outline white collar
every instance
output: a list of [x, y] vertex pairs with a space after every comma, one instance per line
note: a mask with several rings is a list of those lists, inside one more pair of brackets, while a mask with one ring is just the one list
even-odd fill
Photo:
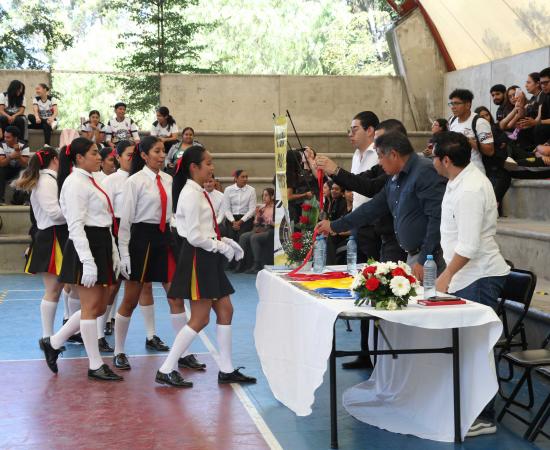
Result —
[[47, 174], [51, 175], [57, 179], [57, 172], [53, 170], [49, 169], [41, 169], [40, 172], [42, 174]]
[[456, 188], [463, 180], [468, 174], [472, 173], [473, 170], [475, 170], [475, 166], [471, 161], [453, 180], [449, 180], [448, 183], [449, 190], [452, 190]]
[[126, 171], [120, 168], [116, 170], [118, 171], [117, 172], [120, 174], [127, 176], [129, 175], [129, 172]]
[[147, 166], [145, 165], [142, 170], [148, 177], [154, 180], [156, 180], [157, 175], [161, 176], [160, 175], [160, 170], [158, 174], [153, 171]]
[[92, 174], [89, 172], [83, 169], [76, 167], [73, 169], [73, 173], [79, 173], [87, 177], [89, 177], [93, 178]]
[[186, 186], [188, 186], [192, 189], [199, 192], [206, 192], [202, 186], [201, 186], [191, 178], [188, 178], [186, 182]]

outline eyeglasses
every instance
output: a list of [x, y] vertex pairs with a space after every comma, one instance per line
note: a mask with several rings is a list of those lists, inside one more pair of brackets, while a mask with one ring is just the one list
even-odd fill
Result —
[[454, 106], [458, 106], [464, 104], [464, 102], [448, 102], [448, 106], [450, 107]]
[[351, 128], [347, 130], [347, 134], [350, 135], [354, 135], [357, 131], [359, 128], [359, 126], [355, 126], [351, 127]]
[[546, 84], [550, 83], [550, 80], [545, 80], [547, 81], [540, 81], [540, 85], [543, 86], [548, 85]]

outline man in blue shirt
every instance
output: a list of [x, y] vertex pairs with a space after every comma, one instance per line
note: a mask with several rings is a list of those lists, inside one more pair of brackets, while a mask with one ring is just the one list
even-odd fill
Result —
[[440, 245], [440, 231], [441, 205], [447, 181], [438, 175], [430, 160], [417, 155], [407, 137], [401, 133], [394, 131], [382, 135], [376, 139], [375, 143], [380, 165], [390, 177], [385, 186], [371, 201], [362, 205], [351, 213], [333, 222], [323, 221], [316, 226], [320, 233], [327, 234], [332, 231], [340, 233], [367, 223], [371, 223], [389, 212], [393, 216], [395, 233], [400, 246], [407, 252], [407, 263], [411, 266], [414, 276], [423, 281], [423, 265], [428, 254], [433, 255], [440, 273], [445, 267]]

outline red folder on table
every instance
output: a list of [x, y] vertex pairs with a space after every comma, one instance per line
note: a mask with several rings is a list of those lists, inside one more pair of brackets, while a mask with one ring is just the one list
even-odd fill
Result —
[[465, 300], [455, 297], [435, 297], [433, 298], [417, 300], [417, 304], [424, 306], [438, 306], [459, 305], [466, 304], [467, 302]]

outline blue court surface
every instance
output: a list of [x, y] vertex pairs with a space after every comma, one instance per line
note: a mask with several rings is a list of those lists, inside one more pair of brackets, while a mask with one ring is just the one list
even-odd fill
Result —
[[[255, 349], [253, 335], [258, 298], [255, 286], [255, 276], [229, 274], [237, 293], [232, 297], [235, 308], [233, 349], [235, 366], [246, 366], [245, 372], [258, 378], [258, 384], [233, 390], [244, 408], [235, 410], [240, 414], [247, 415], [266, 442], [265, 448], [280, 448], [292, 450], [330, 449], [329, 395], [328, 370], [323, 384], [317, 392], [312, 414], [307, 417], [298, 417], [274, 398], [263, 375]], [[0, 275], [0, 369], [5, 370], [16, 370], [31, 361], [41, 361], [43, 356], [37, 344], [41, 331], [39, 305], [42, 294], [41, 278], [24, 275]], [[352, 419], [341, 405], [338, 411], [340, 449], [403, 449], [411, 450], [462, 449], [475, 450], [480, 449], [519, 450], [523, 449], [550, 448], [550, 442], [540, 436], [533, 445], [522, 438], [525, 427], [508, 414], [498, 428], [498, 434], [467, 439], [463, 444], [442, 443], [391, 433]], [[164, 293], [160, 285], [154, 287], [157, 333], [169, 346], [174, 337]], [[144, 348], [145, 334], [141, 313], [136, 308], [126, 342], [126, 352], [130, 358], [137, 355], [155, 355]], [[202, 339], [196, 339], [191, 350], [213, 365], [209, 352], [210, 342], [215, 343], [215, 320], [212, 320]], [[365, 380], [370, 375], [366, 370], [345, 371], [338, 368], [338, 389], [340, 399], [344, 389]], [[359, 342], [359, 323], [352, 324], [354, 331], [347, 333], [344, 322], [337, 324], [339, 348], [357, 349]], [[25, 446], [12, 446], [2, 439], [10, 426], [27, 427], [27, 432], [33, 434], [33, 424], [18, 423], [17, 414], [13, 414], [8, 421], [0, 421], [0, 448], [25, 448]], [[64, 359], [86, 357], [83, 346], [67, 343], [67, 349], [60, 361], [60, 373]], [[239, 448], [237, 444], [226, 445], [209, 440], [209, 444], [187, 446], [183, 443], [172, 448], [189, 448], [216, 449]], [[536, 410], [550, 390], [550, 386], [536, 380]], [[32, 383], [47, 383], [52, 374], [41, 369]], [[6, 393], [17, 389], [24, 393], [26, 387], [1, 384], [0, 399]], [[62, 324], [62, 303], [59, 304], [56, 329]], [[69, 374], [74, 381], [87, 380], [83, 370], [81, 375]], [[154, 367], [162, 361], [160, 356], [152, 358]], [[263, 448], [249, 443], [240, 448]], [[151, 368], [150, 384], [154, 386], [154, 372]], [[195, 381], [194, 391], [202, 389], [201, 384]], [[139, 381], [150, 387], [147, 376]], [[502, 408], [502, 402], [497, 400], [497, 412]], [[114, 347], [114, 336], [109, 336], [108, 340]], [[505, 385], [509, 392], [513, 384], [509, 383]], [[127, 448], [145, 448], [137, 444]], [[21, 409], [13, 405], [4, 405], [8, 408]], [[110, 364], [112, 359], [105, 355], [105, 360]], [[10, 377], [13, 383], [17, 385], [17, 378]], [[113, 397], [113, 408], [118, 403]], [[99, 441], [97, 448], [104, 448]], [[346, 360], [340, 357], [338, 364]], [[185, 421], [181, 427], [185, 433]]]

